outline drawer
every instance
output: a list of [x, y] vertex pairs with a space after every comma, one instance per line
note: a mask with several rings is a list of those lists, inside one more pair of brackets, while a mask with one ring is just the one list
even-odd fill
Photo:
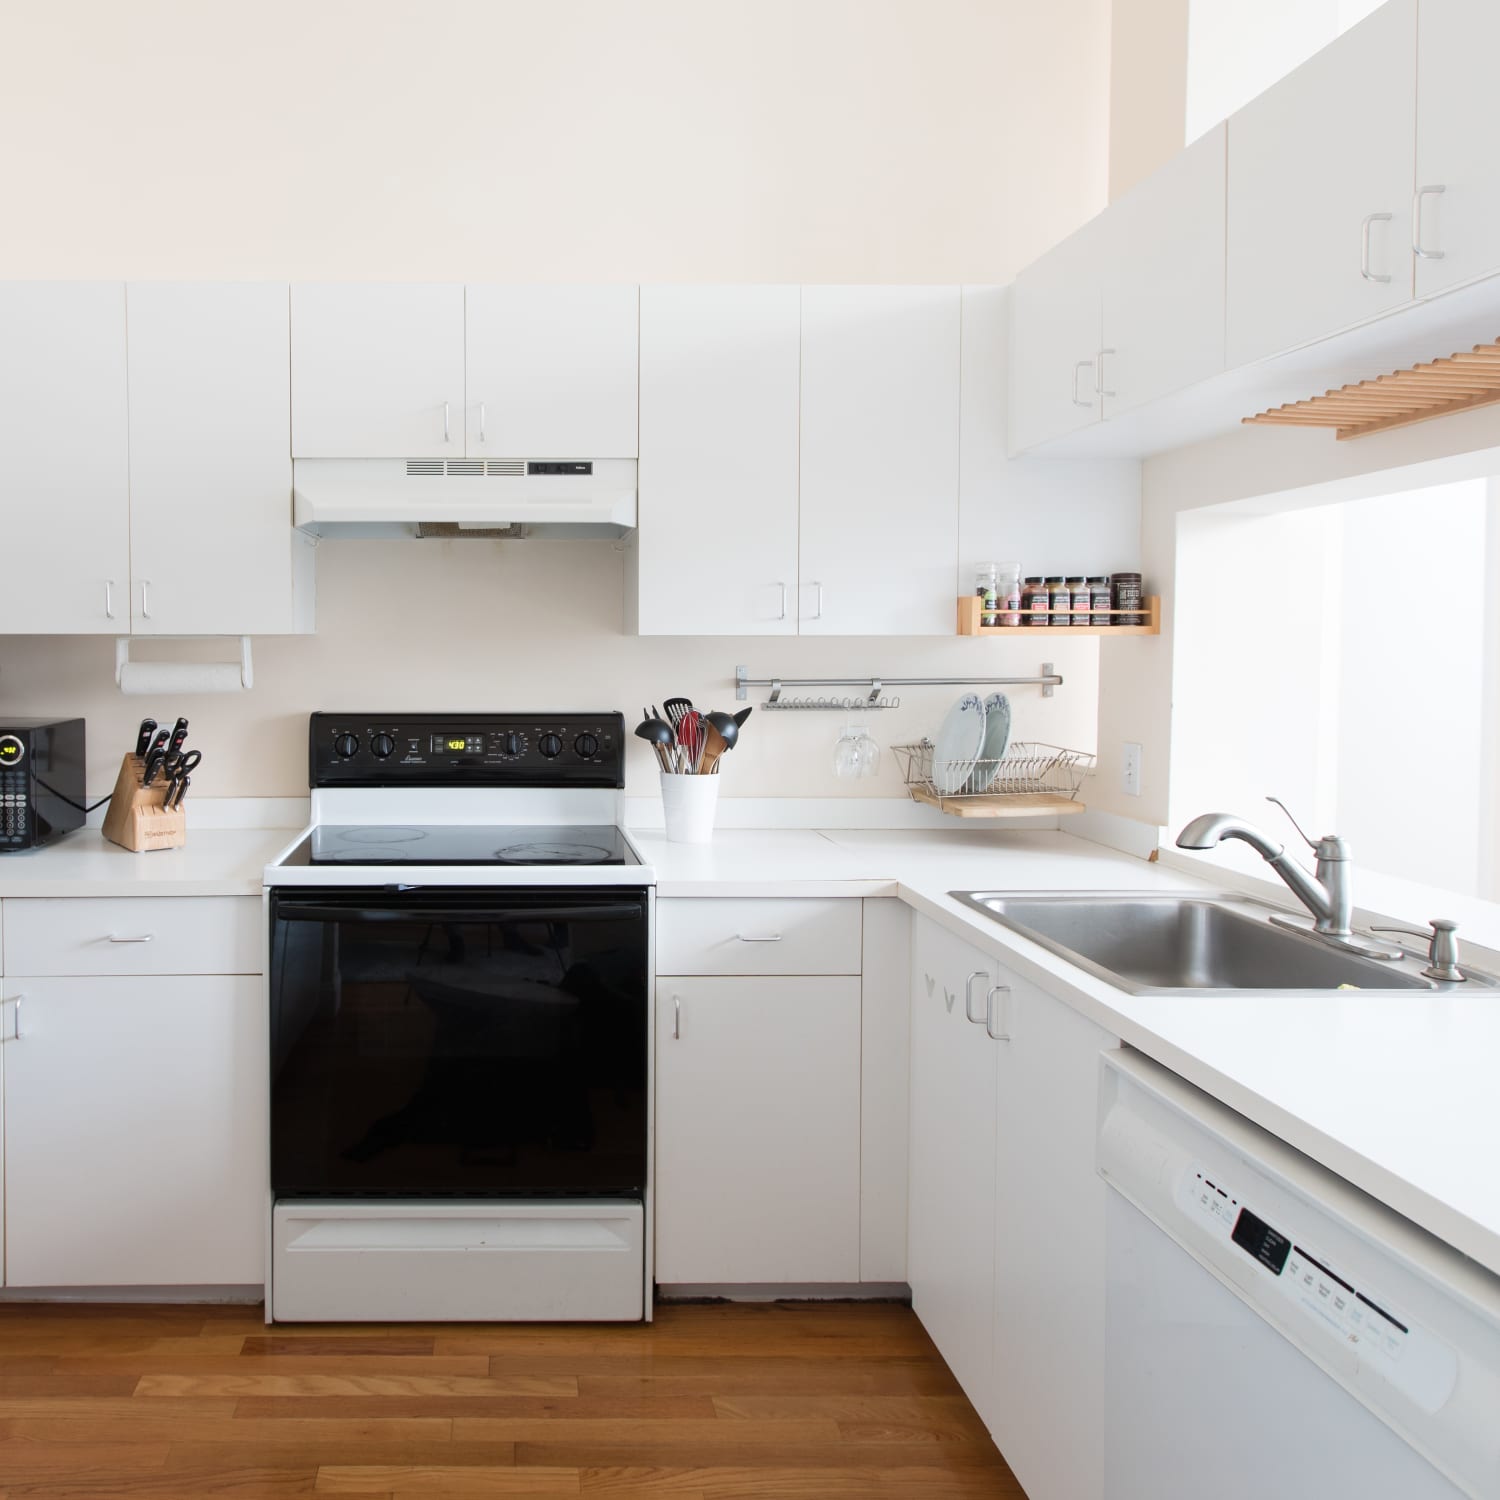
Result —
[[263, 905], [261, 898], [232, 896], [21, 899], [6, 900], [0, 909], [7, 974], [14, 976], [257, 974], [264, 970]]
[[657, 972], [666, 975], [855, 975], [861, 972], [862, 902], [854, 899], [701, 899], [665, 899], [657, 902]]

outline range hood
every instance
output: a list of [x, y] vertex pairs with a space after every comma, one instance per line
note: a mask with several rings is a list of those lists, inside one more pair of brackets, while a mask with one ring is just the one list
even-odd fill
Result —
[[601, 537], [618, 538], [636, 527], [636, 460], [480, 459], [299, 459], [293, 465], [294, 525], [315, 537]]

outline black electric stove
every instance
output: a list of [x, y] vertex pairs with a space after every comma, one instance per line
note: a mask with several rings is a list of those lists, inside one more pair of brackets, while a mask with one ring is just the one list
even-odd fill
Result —
[[576, 867], [636, 865], [640, 862], [618, 827], [612, 825], [318, 824], [281, 860], [282, 866], [357, 865]]

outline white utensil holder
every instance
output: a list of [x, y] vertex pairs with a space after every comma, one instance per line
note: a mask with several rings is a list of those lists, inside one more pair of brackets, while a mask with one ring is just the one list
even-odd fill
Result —
[[664, 771], [661, 776], [665, 831], [667, 841], [691, 844], [705, 844], [711, 841], [715, 816], [719, 777], [714, 775], [671, 774]]

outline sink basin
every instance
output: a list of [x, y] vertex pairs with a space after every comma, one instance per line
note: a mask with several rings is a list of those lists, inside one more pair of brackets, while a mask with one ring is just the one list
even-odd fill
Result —
[[1134, 995], [1217, 994], [1245, 990], [1336, 990], [1346, 986], [1370, 990], [1435, 990], [1438, 986], [1420, 975], [1420, 963], [1373, 960], [1270, 923], [1276, 910], [1246, 897], [1115, 894], [1053, 894], [953, 891], [952, 896], [1107, 983]]

